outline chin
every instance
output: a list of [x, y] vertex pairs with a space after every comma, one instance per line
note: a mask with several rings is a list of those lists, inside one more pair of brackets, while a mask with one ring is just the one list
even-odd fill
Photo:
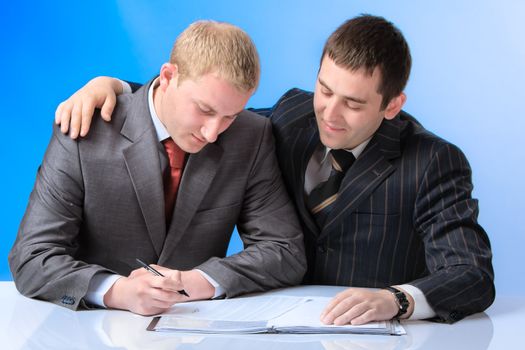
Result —
[[200, 152], [204, 147], [206, 145], [189, 145], [183, 149], [186, 153], [188, 153], [192, 154]]
[[320, 135], [320, 139], [323, 145], [326, 147], [333, 149], [337, 149], [344, 148], [340, 145], [342, 144], [336, 140], [331, 139], [326, 137], [327, 136]]

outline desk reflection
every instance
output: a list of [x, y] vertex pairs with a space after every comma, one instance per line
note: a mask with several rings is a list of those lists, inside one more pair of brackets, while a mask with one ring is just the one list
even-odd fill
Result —
[[[113, 310], [73, 311], [45, 302], [37, 301], [20, 296], [16, 300], [9, 326], [9, 333], [14, 337], [10, 343], [16, 349], [161, 349], [228, 349], [270, 350], [277, 349], [326, 350], [383, 349], [387, 350], [402, 349], [448, 349], [457, 348], [460, 343], [462, 349], [487, 349], [493, 336], [493, 326], [491, 320], [485, 313], [474, 315], [453, 325], [432, 323], [424, 321], [403, 322], [408, 335], [400, 336], [357, 335], [298, 335], [276, 334], [238, 335], [205, 335], [150, 332], [145, 330], [152, 318], [139, 316], [129, 312]], [[469, 339], [468, 345], [464, 342], [467, 335]]]

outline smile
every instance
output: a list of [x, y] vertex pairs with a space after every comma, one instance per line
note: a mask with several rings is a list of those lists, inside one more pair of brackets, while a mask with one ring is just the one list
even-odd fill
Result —
[[206, 140], [200, 138], [193, 134], [192, 133], [193, 138], [199, 142], [200, 143], [206, 143]]
[[324, 121], [322, 121], [323, 128], [327, 131], [334, 132], [338, 132], [346, 130], [343, 128], [338, 127], [334, 125], [330, 125], [328, 124]]

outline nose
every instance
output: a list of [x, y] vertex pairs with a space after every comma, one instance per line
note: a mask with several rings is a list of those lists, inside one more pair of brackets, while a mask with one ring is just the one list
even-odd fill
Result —
[[216, 141], [217, 138], [221, 131], [222, 119], [223, 118], [213, 117], [212, 118], [208, 118], [204, 124], [201, 129], [201, 133], [202, 135], [208, 143], [212, 143]]
[[328, 98], [325, 103], [325, 107], [323, 113], [323, 119], [329, 121], [337, 119], [337, 117], [339, 113], [339, 106], [338, 102], [336, 98]]

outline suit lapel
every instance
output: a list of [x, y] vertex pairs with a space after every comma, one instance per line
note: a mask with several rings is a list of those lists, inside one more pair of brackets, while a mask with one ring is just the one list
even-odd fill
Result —
[[305, 174], [308, 163], [313, 153], [320, 142], [318, 129], [314, 117], [310, 117], [306, 123], [306, 127], [297, 131], [294, 135], [290, 136], [290, 140], [285, 143], [289, 144], [292, 151], [291, 157], [292, 171], [292, 177], [294, 186], [293, 193], [298, 212], [302, 219], [304, 225], [313, 233], [318, 233], [319, 229], [306, 206], [305, 201], [304, 187], [305, 181]]
[[400, 123], [397, 118], [392, 121], [383, 121], [381, 126], [363, 152], [346, 174], [341, 185], [339, 195], [329, 216], [319, 238], [326, 236], [333, 225], [337, 225], [345, 216], [351, 213], [366, 199], [370, 197], [371, 193], [395, 171], [395, 167], [389, 160], [400, 156]]
[[204, 149], [197, 153], [190, 156], [185, 167], [179, 188], [172, 221], [159, 260], [161, 264], [167, 260], [173, 252], [174, 248], [186, 232], [189, 225], [195, 215], [217, 172], [219, 167], [223, 152], [222, 147], [216, 144], [208, 144]]
[[159, 155], [157, 150], [156, 143], [149, 140], [143, 139], [134, 143], [129, 147], [123, 151], [126, 164], [149, 234], [155, 250], [159, 256], [166, 234], [166, 230], [164, 210], [164, 201], [163, 184], [160, 169]]
[[123, 154], [127, 168], [130, 177], [155, 251], [160, 255], [166, 234], [164, 211], [164, 201], [163, 184], [158, 149], [158, 139], [152, 123], [147, 102], [147, 94], [151, 81], [133, 95], [128, 115], [121, 130], [121, 134], [132, 142], [131, 146], [123, 150]]

